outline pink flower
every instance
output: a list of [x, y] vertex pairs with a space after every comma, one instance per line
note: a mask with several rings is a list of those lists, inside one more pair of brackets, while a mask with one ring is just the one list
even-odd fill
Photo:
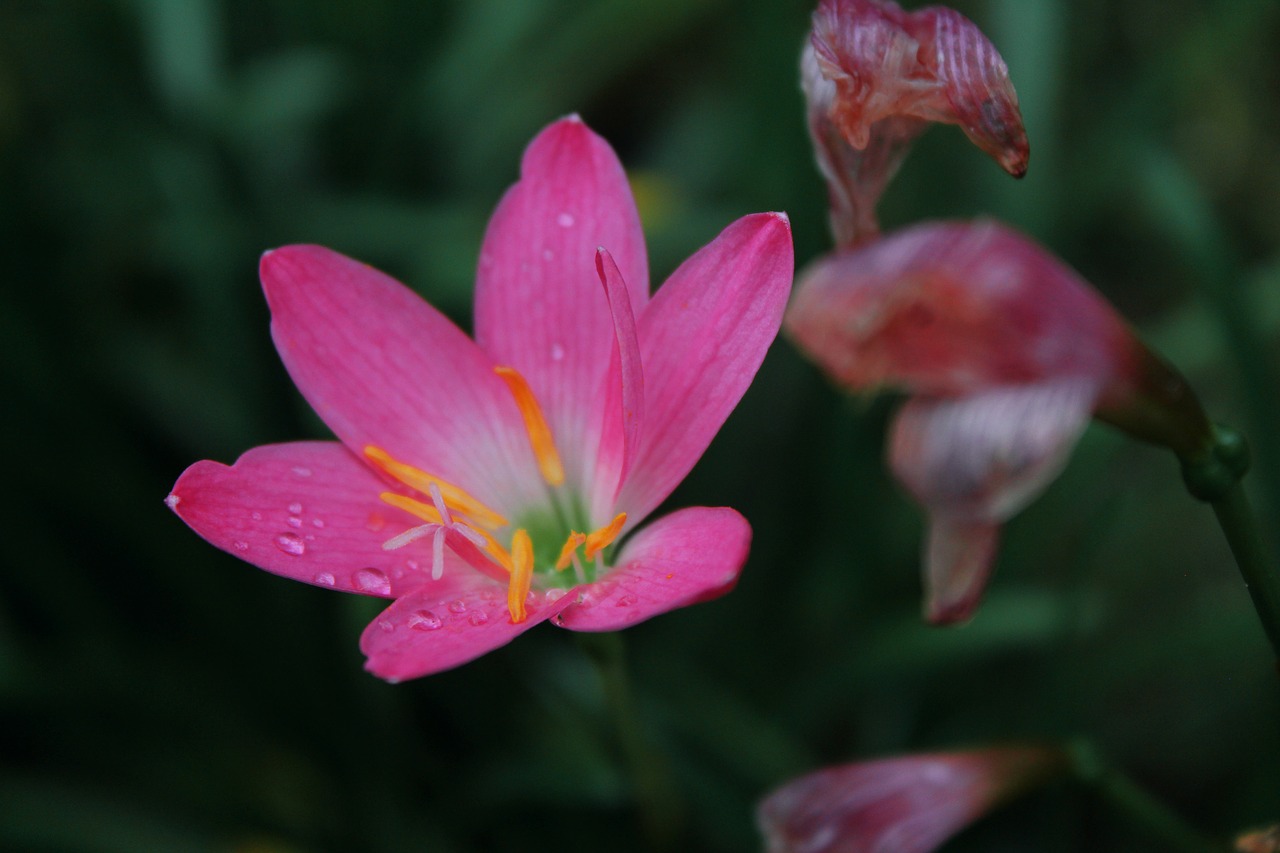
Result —
[[360, 638], [369, 671], [392, 681], [434, 673], [471, 660], [547, 619], [574, 630], [609, 631], [731, 590], [747, 555], [751, 528], [733, 509], [697, 507], [675, 512], [617, 544], [681, 482], [744, 393], [778, 330], [791, 281], [793, 253], [785, 215], [744, 216], [685, 262], [650, 299], [644, 238], [624, 173], [611, 148], [574, 117], [555, 122], [535, 138], [524, 155], [521, 180], [507, 192], [490, 222], [479, 257], [474, 342], [418, 296], [383, 274], [326, 248], [294, 245], [264, 254], [260, 268], [277, 349], [300, 391], [340, 442], [304, 442], [256, 447], [230, 466], [203, 460], [183, 472], [167, 502], [202, 538], [262, 569], [311, 584], [395, 599]]
[[803, 273], [784, 325], [796, 344], [839, 384], [854, 391], [897, 386], [912, 395], [893, 422], [888, 461], [897, 478], [929, 512], [929, 530], [924, 552], [928, 619], [939, 624], [965, 619], [975, 610], [991, 571], [1001, 524], [1032, 500], [1058, 474], [1093, 413], [1144, 438], [1174, 446], [1183, 427], [1205, 421], [1179, 378], [1143, 346], [1113, 309], [1074, 272], [1030, 240], [990, 220], [971, 223], [929, 223], [906, 229], [861, 248], [821, 258]]
[[824, 769], [790, 782], [765, 797], [756, 813], [770, 853], [928, 853], [996, 806], [1064, 772], [1068, 765], [1061, 749], [1029, 746], [907, 756], [859, 763]]
[[849, 247], [879, 235], [875, 206], [915, 140], [931, 122], [958, 124], [970, 140], [1018, 178], [1026, 172], [1029, 147], [1016, 97], [1006, 65], [990, 41], [967, 18], [944, 6], [929, 6], [911, 14], [885, 0], [822, 0], [813, 16], [813, 28], [801, 62], [809, 128], [820, 168], [829, 183], [832, 229], [839, 247]]

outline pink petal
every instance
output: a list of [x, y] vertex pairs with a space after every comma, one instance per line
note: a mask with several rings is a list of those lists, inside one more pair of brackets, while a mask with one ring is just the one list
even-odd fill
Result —
[[503, 381], [492, 372], [492, 363], [455, 325], [411, 291], [384, 274], [330, 250], [314, 246], [288, 246], [263, 255], [260, 274], [272, 313], [272, 337], [296, 385], [324, 422], [357, 454], [370, 444], [381, 447], [397, 459], [459, 485], [492, 506], [517, 507], [540, 500], [541, 484], [520, 416]]
[[615, 344], [601, 397], [604, 401], [603, 421], [596, 460], [597, 480], [593, 495], [593, 518], [603, 521], [608, 518], [618, 492], [627, 478], [636, 449], [640, 428], [643, 420], [644, 385], [636, 327], [625, 283], [609, 252], [602, 248], [597, 254], [597, 267], [604, 287], [613, 321]]
[[504, 589], [497, 583], [488, 583], [461, 597], [442, 596], [432, 588], [422, 588], [398, 599], [369, 625], [361, 635], [360, 648], [367, 655], [366, 669], [385, 680], [395, 682], [436, 673], [458, 666], [506, 644], [517, 636], [558, 613], [571, 603], [573, 595], [565, 595], [551, 602], [534, 593], [527, 603], [527, 618], [518, 624], [511, 621]]
[[959, 519], [940, 513], [930, 515], [928, 533], [924, 552], [925, 618], [933, 625], [955, 624], [969, 619], [976, 610], [992, 572], [999, 540], [1000, 526], [994, 523]]
[[543, 408], [567, 468], [570, 481], [588, 485], [580, 453], [572, 453], [597, 426], [601, 403], [596, 396], [615, 341], [608, 305], [602, 295], [594, 260], [598, 246], [611, 251], [629, 287], [632, 312], [638, 317], [648, 298], [647, 258], [638, 214], [624, 173], [612, 149], [574, 116], [550, 125], [531, 142], [523, 157], [520, 181], [507, 192], [490, 221], [480, 255], [476, 295], [476, 340], [496, 363], [514, 367], [523, 374]]
[[792, 280], [793, 256], [789, 223], [784, 215], [767, 213], [742, 217], [679, 267], [657, 293], [638, 323], [645, 387], [645, 418], [639, 451], [617, 504], [637, 521], [653, 510], [692, 468], [750, 384], [778, 330]]
[[[337, 442], [300, 442], [257, 447], [243, 454], [232, 467], [208, 460], [195, 463], [182, 474], [166, 502], [187, 524], [209, 543], [266, 571], [319, 586], [378, 596], [397, 596], [428, 583], [431, 562], [429, 539], [395, 551], [384, 551], [381, 544], [414, 523], [404, 512], [384, 504], [378, 495], [388, 489], [384, 482]], [[474, 571], [458, 562], [431, 588], [451, 592], [468, 582]]]
[[944, 396], [964, 394], [996, 384], [1014, 384], [1072, 375], [1127, 385], [1135, 364], [1135, 338], [1115, 312], [1077, 274], [1031, 240], [997, 223], [982, 220], [971, 223], [928, 223], [905, 229], [861, 248], [824, 257], [803, 272], [785, 321], [786, 332], [836, 381], [854, 390], [893, 385], [921, 394]]
[[560, 614], [555, 623], [570, 629], [584, 631], [616, 631], [670, 610], [718, 597], [733, 589], [747, 556], [751, 537], [751, 527], [740, 514], [729, 508], [692, 507], [672, 513], [639, 531], [624, 545], [615, 568], [604, 579], [588, 587], [580, 588], [580, 600]]
[[928, 853], [998, 805], [1063, 773], [1067, 764], [1061, 749], [1040, 747], [1005, 747], [961, 752], [907, 756], [827, 768], [789, 782], [764, 798], [756, 813], [769, 853], [863, 853], [871, 850], [898, 853]]

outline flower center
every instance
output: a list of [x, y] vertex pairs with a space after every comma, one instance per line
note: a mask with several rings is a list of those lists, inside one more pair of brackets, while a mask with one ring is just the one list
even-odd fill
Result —
[[609, 523], [589, 532], [586, 515], [579, 502], [563, 492], [564, 469], [544, 415], [525, 378], [511, 367], [496, 367], [495, 372], [507, 383], [519, 410], [541, 474], [550, 489], [549, 506], [521, 517], [516, 525], [456, 485], [391, 457], [385, 450], [371, 445], [364, 448], [365, 457], [378, 469], [432, 502], [393, 492], [382, 492], [380, 499], [421, 519], [424, 523], [403, 532], [382, 544], [385, 550], [395, 550], [426, 536], [432, 536], [432, 580], [443, 577], [445, 546], [482, 573], [507, 583], [508, 607], [513, 623], [527, 619], [526, 600], [537, 575], [540, 588], [563, 588], [594, 580], [600, 567], [600, 553], [615, 541], [626, 521], [626, 513], [618, 513]]

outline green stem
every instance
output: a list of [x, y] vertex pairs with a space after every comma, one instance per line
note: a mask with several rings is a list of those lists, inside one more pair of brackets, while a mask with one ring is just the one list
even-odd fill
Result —
[[1095, 791], [1117, 811], [1162, 841], [1167, 849], [1184, 853], [1224, 853], [1229, 849], [1228, 845], [1206, 836], [1188, 824], [1176, 813], [1105, 760], [1091, 744], [1083, 742], [1072, 745], [1071, 751], [1073, 772], [1081, 782]]
[[579, 645], [596, 666], [601, 682], [607, 707], [614, 721], [615, 729], [631, 775], [641, 821], [653, 849], [674, 849], [683, 821], [682, 808], [674, 789], [668, 782], [668, 770], [660, 754], [646, 739], [636, 718], [626, 663], [623, 637], [618, 633], [577, 633]]

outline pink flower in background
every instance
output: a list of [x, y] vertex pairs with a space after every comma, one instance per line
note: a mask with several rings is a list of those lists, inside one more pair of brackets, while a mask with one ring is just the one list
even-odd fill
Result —
[[944, 6], [930, 6], [909, 14], [894, 3], [877, 0], [822, 0], [813, 16], [813, 27], [801, 61], [809, 129], [820, 169], [828, 181], [832, 227], [838, 247], [852, 247], [880, 234], [875, 211], [877, 202], [906, 155], [913, 140], [933, 122], [959, 125], [968, 138], [1014, 176], [1021, 177], [1027, 169], [1029, 147], [1016, 95], [1003, 60], [989, 40], [967, 18]]
[[980, 749], [975, 751], [916, 755], [865, 762], [824, 769], [792, 781], [768, 795], [758, 806], [757, 816], [769, 853], [929, 853], [993, 808], [1063, 773], [1068, 766], [1064, 753], [1057, 748], [1028, 746]]
[[1058, 474], [1093, 413], [1155, 438], [1155, 423], [1139, 423], [1157, 407], [1148, 405], [1174, 377], [1141, 344], [1114, 310], [1073, 271], [1030, 240], [990, 220], [971, 223], [929, 223], [905, 229], [860, 249], [823, 257], [804, 272], [784, 324], [790, 336], [832, 379], [849, 390], [864, 391], [886, 386], [902, 389], [912, 396], [894, 420], [888, 458], [895, 475], [930, 514], [924, 557], [928, 618], [937, 624], [963, 620], [975, 610], [992, 569], [1000, 525], [1034, 498]]
[[291, 246], [266, 253], [260, 266], [277, 348], [296, 386], [341, 442], [302, 442], [254, 448], [230, 466], [203, 460], [183, 472], [167, 502], [207, 541], [267, 571], [320, 586], [395, 599], [360, 638], [369, 670], [389, 681], [421, 676], [472, 660], [544, 620], [587, 632], [619, 629], [665, 611], [723, 594], [733, 586], [747, 555], [751, 528], [733, 509], [697, 507], [674, 512], [618, 544], [687, 474], [747, 388], [777, 332], [790, 286], [793, 264], [789, 225], [780, 213], [744, 216], [683, 264], [650, 299], [644, 238], [624, 173], [611, 148], [574, 117], [554, 123], [535, 138], [524, 155], [521, 180], [507, 192], [489, 224], [479, 258], [474, 342], [414, 293], [380, 272], [320, 246]]

